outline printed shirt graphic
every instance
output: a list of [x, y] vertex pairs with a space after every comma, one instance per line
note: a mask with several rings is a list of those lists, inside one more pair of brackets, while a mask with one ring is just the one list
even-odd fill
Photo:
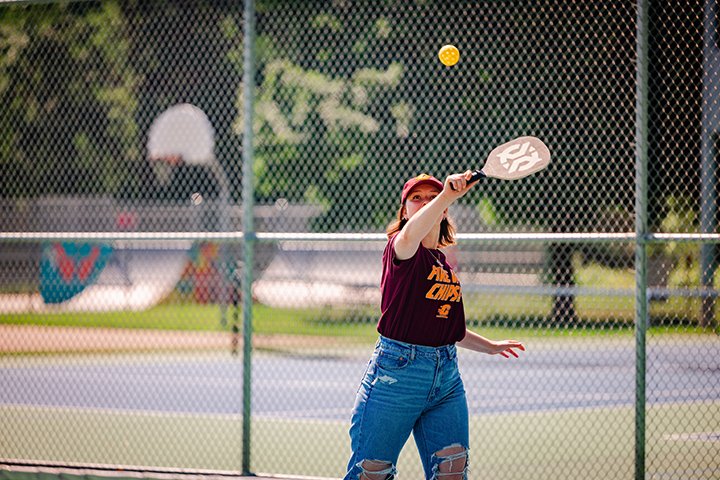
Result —
[[[382, 297], [381, 306], [382, 311], [378, 326], [379, 333], [386, 337], [408, 343], [431, 346], [439, 346], [455, 343], [465, 337], [465, 319], [461, 287], [457, 277], [448, 264], [443, 253], [437, 250], [431, 251], [420, 245], [417, 252], [412, 258], [400, 261], [394, 258], [394, 237], [388, 242], [383, 255], [383, 272], [381, 284]], [[438, 263], [435, 256], [443, 263], [442, 268]]]

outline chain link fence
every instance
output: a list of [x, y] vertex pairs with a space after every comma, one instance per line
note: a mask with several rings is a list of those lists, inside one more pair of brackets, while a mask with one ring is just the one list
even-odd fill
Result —
[[[720, 477], [720, 349], [717, 306], [717, 149], [720, 66], [716, 2], [468, 1], [256, 1], [244, 6], [232, 1], [122, 1], [0, 3], [0, 425], [0, 461], [7, 465], [62, 465], [162, 472], [255, 472], [336, 478], [342, 476], [350, 453], [348, 431], [355, 392], [375, 341], [384, 230], [397, 214], [402, 183], [421, 172], [439, 176], [480, 167], [493, 147], [517, 136], [535, 135], [549, 145], [554, 160], [546, 171], [516, 182], [486, 180], [450, 209], [460, 241], [446, 253], [457, 263], [469, 328], [492, 339], [517, 338], [529, 349], [513, 361], [462, 351], [459, 357], [471, 413], [470, 478], [707, 479]], [[421, 478], [423, 469], [411, 440], [397, 465], [402, 478]], [[448, 42], [460, 48], [460, 62], [450, 69], [438, 62], [437, 51]]]

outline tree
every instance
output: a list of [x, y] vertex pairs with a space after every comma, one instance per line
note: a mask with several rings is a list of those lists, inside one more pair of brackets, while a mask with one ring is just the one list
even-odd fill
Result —
[[91, 194], [113, 192], [125, 179], [127, 168], [138, 156], [138, 132], [134, 116], [137, 106], [134, 88], [139, 79], [129, 64], [129, 44], [125, 34], [126, 24], [121, 10], [116, 2], [108, 1], [98, 6], [90, 4], [63, 4], [0, 7], [0, 98], [3, 108], [0, 112], [0, 192], [9, 199], [44, 194]]

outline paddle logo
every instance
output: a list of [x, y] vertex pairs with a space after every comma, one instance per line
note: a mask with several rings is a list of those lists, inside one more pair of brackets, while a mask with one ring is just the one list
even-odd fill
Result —
[[497, 154], [499, 159], [500, 164], [508, 173], [523, 172], [531, 169], [537, 164], [544, 161], [535, 147], [528, 141], [522, 143], [509, 145], [508, 147]]

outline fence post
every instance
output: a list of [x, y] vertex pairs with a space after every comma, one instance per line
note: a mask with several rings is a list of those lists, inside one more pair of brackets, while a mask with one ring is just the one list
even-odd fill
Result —
[[242, 190], [243, 212], [243, 271], [242, 294], [243, 328], [243, 412], [242, 457], [242, 473], [246, 475], [251, 473], [250, 467], [251, 455], [251, 384], [252, 362], [252, 293], [255, 233], [254, 229], [253, 146], [254, 90], [255, 67], [254, 62], [255, 18], [254, 0], [244, 0], [244, 38], [243, 89], [244, 126], [242, 141]]
[[636, 54], [637, 58], [636, 83], [636, 186], [635, 209], [636, 220], [635, 225], [636, 241], [635, 252], [636, 288], [635, 321], [636, 347], [636, 392], [635, 415], [635, 480], [644, 480], [645, 475], [646, 365], [646, 331], [648, 323], [647, 280], [647, 234], [648, 230], [647, 213], [647, 203], [648, 123], [648, 0], [637, 0], [637, 17]]
[[[720, 85], [717, 74], [720, 63], [720, 52], [718, 43], [717, 0], [705, 0], [704, 11], [703, 56], [702, 121], [702, 141], [701, 184], [700, 233], [715, 233], [717, 229], [717, 173], [718, 133], [720, 129], [718, 98], [718, 89]], [[713, 289], [715, 272], [717, 267], [715, 257], [717, 246], [713, 243], [702, 243], [701, 248], [701, 260], [700, 283], [704, 293]], [[713, 295], [702, 295], [701, 300], [700, 325], [704, 327], [716, 327], [714, 320], [716, 299]]]

